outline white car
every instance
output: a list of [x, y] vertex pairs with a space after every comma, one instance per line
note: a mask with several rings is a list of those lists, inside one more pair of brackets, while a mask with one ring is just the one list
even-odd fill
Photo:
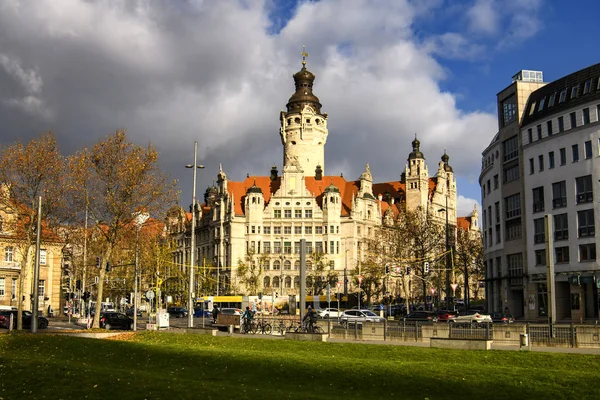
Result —
[[317, 309], [317, 313], [320, 318], [337, 318], [341, 316], [341, 312], [336, 308], [327, 308], [318, 310]]
[[377, 315], [370, 310], [366, 309], [359, 310], [355, 309], [350, 310], [346, 310], [342, 312], [340, 319], [341, 324], [345, 325], [356, 322], [360, 323], [365, 322], [384, 322], [385, 319]]
[[491, 316], [484, 314], [479, 311], [475, 310], [469, 310], [465, 313], [457, 316], [453, 318], [449, 319], [449, 322], [454, 323], [493, 323]]

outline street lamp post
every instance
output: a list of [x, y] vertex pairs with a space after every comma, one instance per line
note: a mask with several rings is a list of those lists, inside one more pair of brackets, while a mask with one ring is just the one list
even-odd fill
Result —
[[196, 170], [204, 168], [204, 165], [197, 165], [197, 140], [194, 143], [194, 163], [186, 165], [185, 168], [193, 168], [193, 193], [192, 210], [191, 233], [191, 242], [190, 259], [189, 276], [188, 299], [188, 327], [193, 328], [193, 301], [194, 279], [194, 271], [195, 239], [196, 202]]
[[449, 236], [449, 218], [448, 201], [448, 197], [446, 194], [446, 205], [445, 212], [446, 216], [445, 229], [446, 253], [446, 266], [445, 270], [446, 280], [446, 304], [447, 310], [450, 310], [450, 299], [449, 295], [450, 291], [450, 270], [451, 258]]
[[145, 222], [148, 219], [149, 215], [145, 213], [137, 213], [134, 217], [134, 222], [136, 226], [136, 243], [135, 254], [134, 287], [134, 299], [133, 322], [133, 330], [136, 331], [137, 329], [137, 320], [138, 300], [138, 291], [139, 269], [139, 232], [142, 226]]

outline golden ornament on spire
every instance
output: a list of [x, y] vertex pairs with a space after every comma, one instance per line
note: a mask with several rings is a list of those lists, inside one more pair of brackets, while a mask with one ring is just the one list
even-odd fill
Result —
[[302, 64], [304, 68], [306, 64], [306, 56], [307, 58], [309, 54], [305, 51], [305, 45], [303, 45], [303, 50], [301, 54], [302, 56]]

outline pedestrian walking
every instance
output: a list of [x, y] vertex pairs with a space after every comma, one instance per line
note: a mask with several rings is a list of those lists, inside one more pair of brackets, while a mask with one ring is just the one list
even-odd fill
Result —
[[220, 312], [220, 311], [217, 306], [218, 305], [214, 305], [212, 312], [213, 324], [216, 324], [218, 315]]

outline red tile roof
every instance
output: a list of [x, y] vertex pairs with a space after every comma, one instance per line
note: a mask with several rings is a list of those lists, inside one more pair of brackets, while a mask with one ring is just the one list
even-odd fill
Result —
[[470, 216], [468, 217], [458, 217], [457, 220], [457, 229], [462, 229], [466, 231], [470, 229], [472, 221], [472, 217]]

